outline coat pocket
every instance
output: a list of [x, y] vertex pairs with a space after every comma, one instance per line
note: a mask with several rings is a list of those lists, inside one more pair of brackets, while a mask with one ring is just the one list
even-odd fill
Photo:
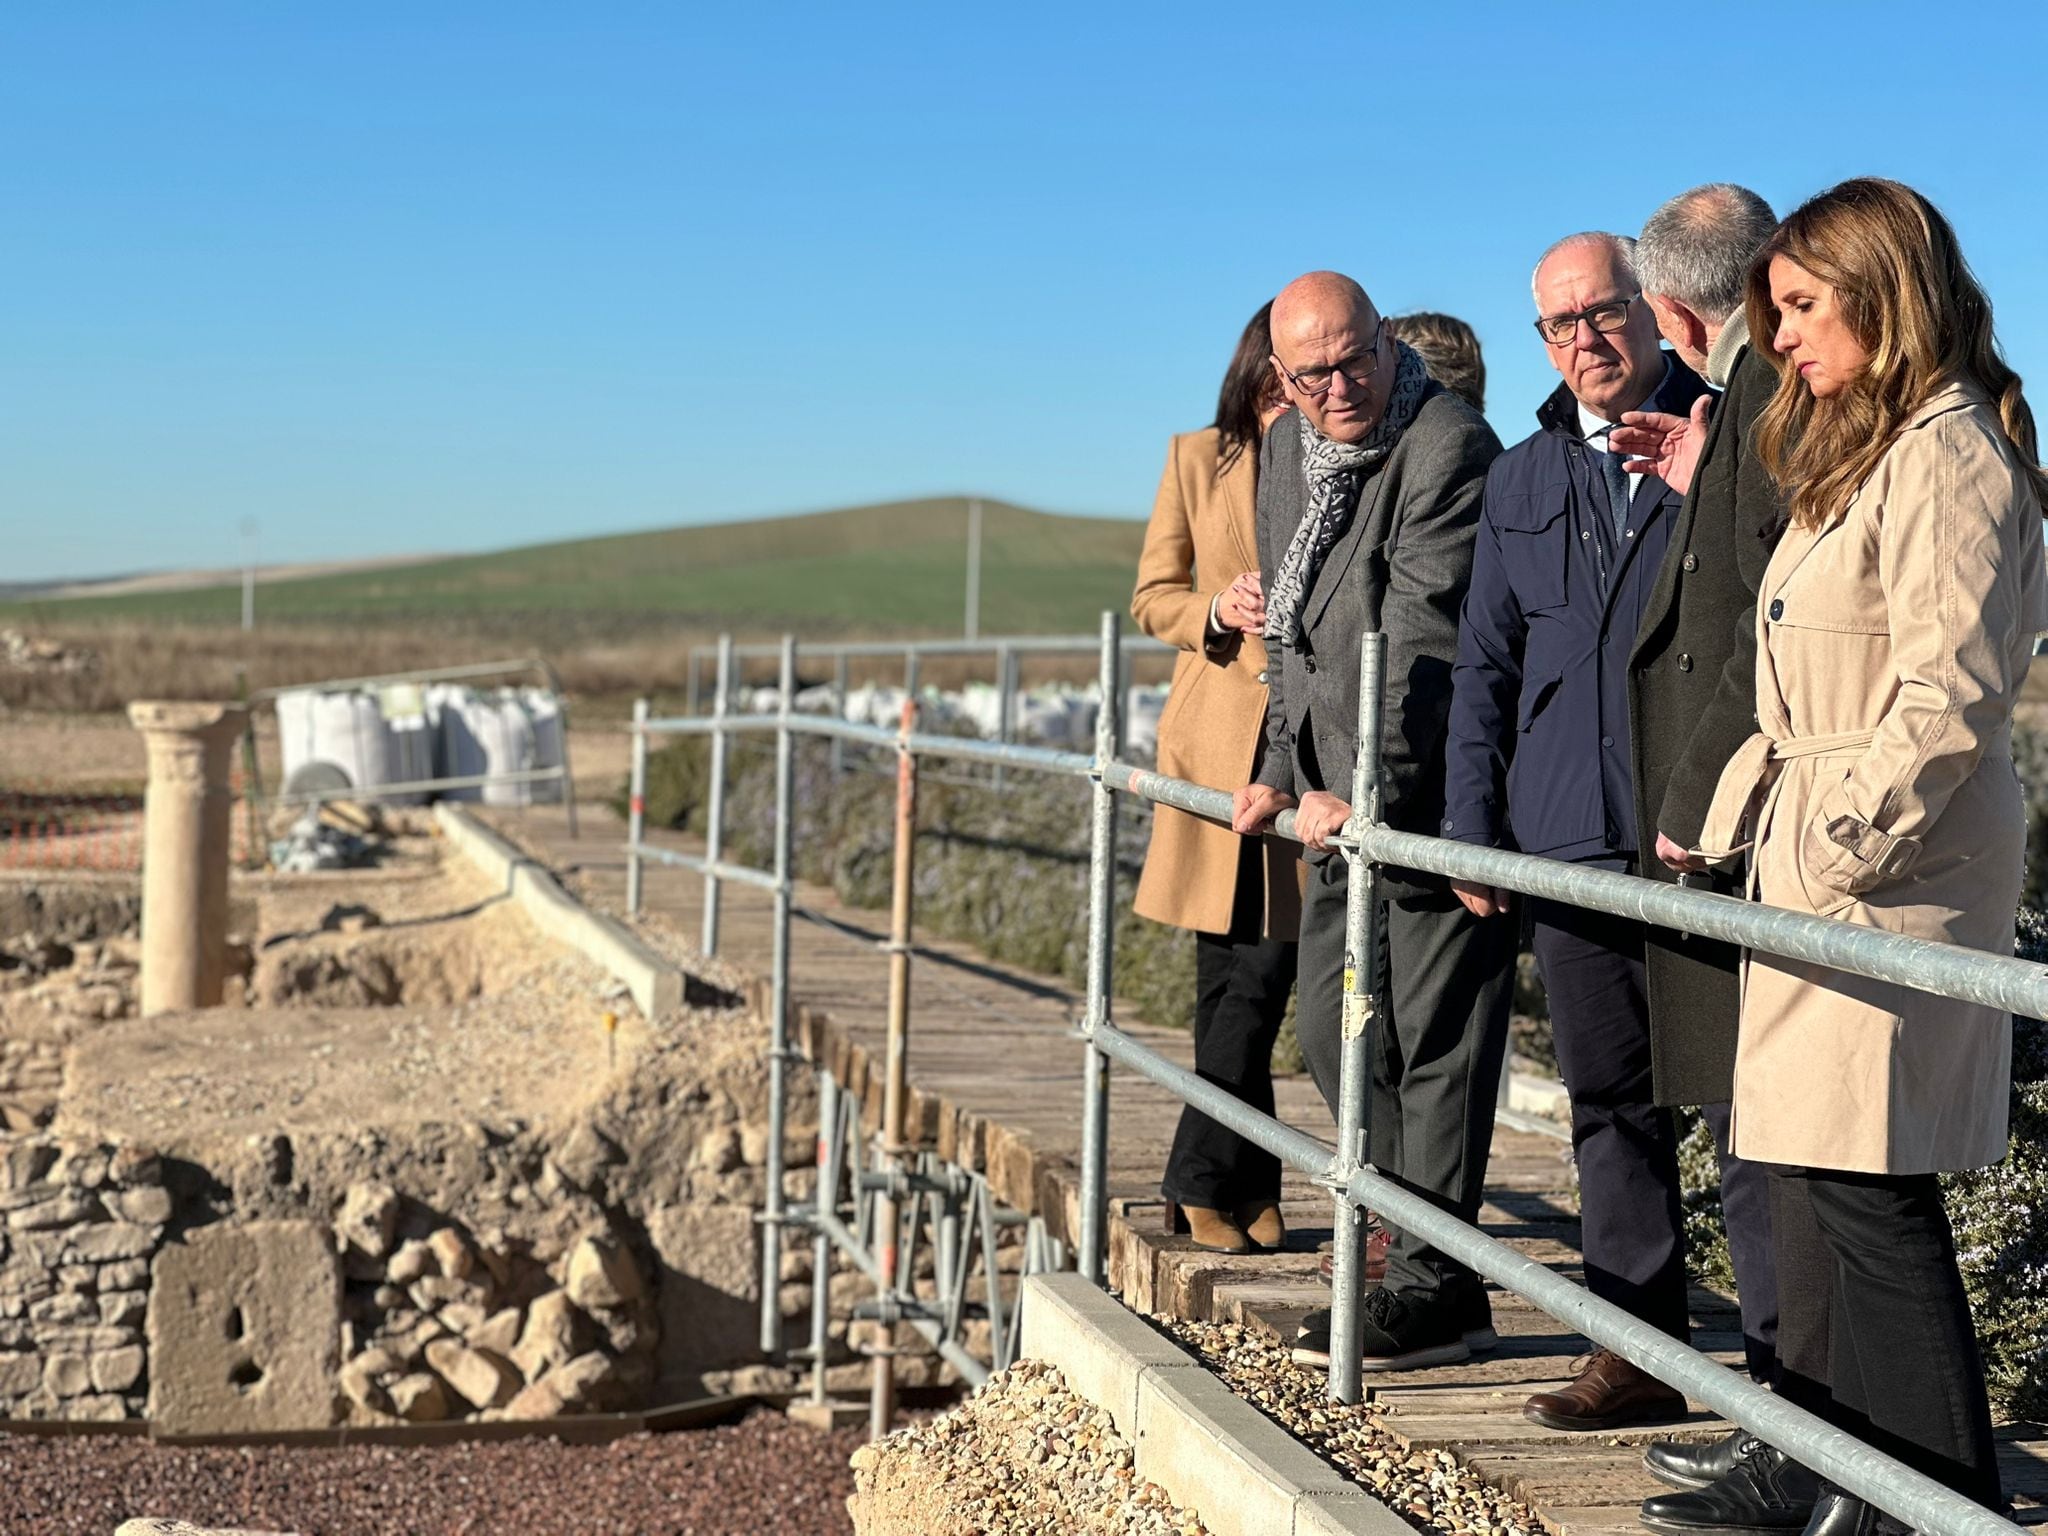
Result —
[[1502, 496], [1487, 509], [1497, 535], [1504, 568], [1517, 603], [1525, 614], [1558, 608], [1566, 604], [1568, 547], [1567, 530], [1557, 526], [1566, 514], [1567, 502], [1561, 491], [1538, 496], [1519, 492]]

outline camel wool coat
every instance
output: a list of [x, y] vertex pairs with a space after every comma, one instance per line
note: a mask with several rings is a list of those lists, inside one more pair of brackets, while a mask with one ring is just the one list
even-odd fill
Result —
[[[1266, 652], [1258, 636], [1233, 633], [1210, 646], [1207, 631], [1211, 601], [1245, 571], [1258, 569], [1254, 513], [1257, 449], [1242, 453], [1219, 478], [1220, 434], [1213, 428], [1174, 437], [1143, 546], [1131, 612], [1141, 631], [1180, 649], [1158, 733], [1158, 771], [1208, 787], [1231, 791], [1252, 781], [1264, 739], [1267, 708]], [[1242, 839], [1228, 828], [1162, 805], [1156, 806], [1149, 851], [1134, 899], [1137, 914], [1173, 926], [1213, 933], [1229, 931]], [[1301, 890], [1298, 845], [1269, 838], [1264, 847], [1266, 937], [1293, 940], [1298, 926]]]
[[[1710, 854], [1736, 846], [1745, 819], [1752, 830], [1751, 888], [1764, 903], [1908, 935], [2010, 955], [2025, 846], [2024, 802], [2011, 755], [2011, 718], [2038, 633], [2048, 626], [2042, 510], [1992, 405], [1971, 385], [1944, 387], [1914, 414], [1842, 515], [1820, 528], [1789, 528], [1758, 590], [1758, 730], [1723, 772], [1701, 842]], [[1745, 960], [1734, 1082], [1733, 1148], [1741, 1157], [1771, 1163], [1899, 1175], [1965, 1169], [1997, 1162], [2007, 1151], [2011, 1016], [1997, 1010], [1752, 952]]]

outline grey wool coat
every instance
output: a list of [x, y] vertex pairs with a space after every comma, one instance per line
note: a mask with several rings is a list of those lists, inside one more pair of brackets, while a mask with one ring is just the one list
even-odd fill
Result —
[[[1464, 401], [1431, 382], [1412, 423], [1366, 480], [1349, 526], [1325, 559], [1305, 597], [1301, 648], [1269, 645], [1268, 745], [1256, 781], [1295, 796], [1321, 788], [1349, 802], [1356, 754], [1360, 639], [1376, 627], [1388, 636], [1382, 751], [1383, 817], [1393, 828], [1437, 834], [1443, 811], [1444, 743], [1462, 606], [1469, 582], [1486, 471], [1502, 447], [1486, 421]], [[1306, 485], [1298, 423], [1284, 416], [1265, 437], [1258, 480], [1257, 520], [1260, 569], [1274, 573], [1306, 508]], [[1388, 870], [1389, 894], [1445, 890], [1440, 879]]]
[[[1641, 874], [1670, 882], [1678, 877], [1654, 855], [1659, 830], [1683, 847], [1696, 847], [1722, 768], [1757, 727], [1755, 596], [1770, 559], [1779, 512], [1778, 490], [1757, 458], [1751, 440], [1753, 422], [1776, 388], [1777, 375], [1762, 355], [1745, 348], [1732, 367], [1728, 389], [1717, 403], [1690, 491], [1681, 507], [1633, 644], [1628, 681]], [[1733, 1092], [1738, 1000], [1738, 954], [1733, 946], [1652, 926], [1646, 937], [1646, 978], [1651, 1021], [1653, 1094], [1661, 1106], [1727, 1102]], [[1735, 885], [1723, 878], [1713, 887], [1732, 894]]]

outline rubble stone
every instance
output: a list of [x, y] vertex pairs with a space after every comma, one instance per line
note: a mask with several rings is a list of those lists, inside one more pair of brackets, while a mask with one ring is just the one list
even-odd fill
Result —
[[522, 1377], [511, 1363], [487, 1351], [473, 1350], [454, 1339], [437, 1341], [427, 1346], [426, 1357], [431, 1368], [459, 1395], [479, 1410], [499, 1407], [508, 1402], [523, 1386]]
[[379, 1184], [359, 1184], [348, 1189], [335, 1222], [335, 1234], [341, 1245], [347, 1270], [352, 1278], [375, 1279], [383, 1274], [383, 1261], [390, 1255], [396, 1232], [400, 1198], [390, 1186]]
[[528, 1311], [525, 1324], [512, 1357], [530, 1383], [551, 1368], [567, 1362], [581, 1352], [582, 1341], [587, 1337], [588, 1322], [564, 1291], [552, 1291], [535, 1300]]
[[587, 1237], [573, 1250], [568, 1263], [565, 1287], [571, 1299], [585, 1309], [616, 1307], [642, 1299], [645, 1287], [636, 1264], [623, 1246], [610, 1239]]
[[441, 1276], [456, 1280], [467, 1279], [476, 1267], [476, 1255], [470, 1243], [459, 1230], [453, 1227], [443, 1227], [432, 1234], [426, 1241]]
[[388, 1395], [398, 1416], [410, 1422], [439, 1422], [449, 1417], [450, 1406], [446, 1389], [439, 1378], [429, 1373], [421, 1372], [400, 1377], [389, 1386]]

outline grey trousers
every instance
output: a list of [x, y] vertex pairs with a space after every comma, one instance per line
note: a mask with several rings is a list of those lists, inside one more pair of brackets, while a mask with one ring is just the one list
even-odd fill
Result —
[[[1518, 926], [1511, 918], [1475, 919], [1447, 892], [1383, 901], [1381, 970], [1383, 1002], [1370, 1046], [1375, 1078], [1368, 1103], [1370, 1156], [1377, 1171], [1463, 1220], [1475, 1221], [1481, 1202], [1513, 987]], [[1339, 856], [1311, 864], [1299, 936], [1297, 1031], [1306, 1065], [1335, 1117], [1339, 1090], [1347, 864]], [[1385, 1286], [1396, 1291], [1432, 1293], [1473, 1280], [1469, 1269], [1391, 1222]]]

